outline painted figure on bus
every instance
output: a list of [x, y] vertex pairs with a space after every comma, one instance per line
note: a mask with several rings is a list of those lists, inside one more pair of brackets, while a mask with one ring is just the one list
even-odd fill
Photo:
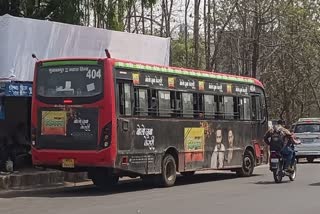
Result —
[[231, 166], [237, 164], [237, 160], [239, 160], [239, 154], [240, 154], [242, 150], [238, 145], [237, 147], [236, 142], [240, 143], [239, 139], [235, 140], [235, 134], [233, 130], [229, 127], [228, 129], [227, 138], [228, 143], [228, 147], [226, 150], [226, 156], [225, 158], [228, 165], [229, 166]]
[[232, 130], [230, 129], [229, 128], [228, 135], [228, 142], [227, 155], [226, 160], [227, 158], [227, 163], [230, 164], [232, 160], [233, 156], [234, 146], [234, 135]]
[[225, 147], [222, 142], [223, 137], [222, 136], [222, 129], [220, 128], [219, 127], [216, 131], [216, 144], [213, 151], [211, 159], [211, 168], [223, 168], [224, 164], [225, 156]]

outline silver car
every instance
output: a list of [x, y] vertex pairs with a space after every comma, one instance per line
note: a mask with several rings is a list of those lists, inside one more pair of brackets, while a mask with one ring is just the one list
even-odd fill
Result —
[[300, 158], [306, 158], [309, 163], [313, 162], [315, 158], [319, 158], [320, 156], [320, 118], [301, 118], [300, 120], [293, 125], [293, 131], [298, 139], [300, 140], [302, 144], [300, 145], [296, 145], [296, 156], [298, 162]]

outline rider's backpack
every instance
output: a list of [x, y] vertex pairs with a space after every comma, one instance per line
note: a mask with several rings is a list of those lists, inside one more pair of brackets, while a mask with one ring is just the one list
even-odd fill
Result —
[[281, 151], [284, 146], [285, 139], [285, 135], [284, 134], [279, 127], [278, 129], [274, 128], [272, 134], [271, 133], [270, 148], [271, 150], [280, 151]]

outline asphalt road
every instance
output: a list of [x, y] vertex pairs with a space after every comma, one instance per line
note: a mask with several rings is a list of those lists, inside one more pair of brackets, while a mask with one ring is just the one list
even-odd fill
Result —
[[298, 172], [296, 180], [291, 183], [286, 176], [283, 183], [279, 184], [274, 183], [272, 175], [267, 166], [256, 168], [253, 176], [249, 178], [237, 178], [233, 173], [200, 173], [189, 178], [179, 177], [176, 186], [169, 188], [158, 188], [146, 187], [139, 179], [121, 182], [114, 190], [108, 192], [101, 192], [91, 185], [87, 185], [79, 187], [62, 188], [50, 190], [19, 192], [14, 192], [3, 194], [0, 193], [0, 214], [84, 214], [170, 214], [181, 213], [185, 214], [220, 213], [231, 214], [235, 213], [244, 214], [252, 214], [256, 213], [263, 214], [313, 214], [320, 213], [320, 161], [319, 163], [309, 164], [304, 163], [298, 164]]

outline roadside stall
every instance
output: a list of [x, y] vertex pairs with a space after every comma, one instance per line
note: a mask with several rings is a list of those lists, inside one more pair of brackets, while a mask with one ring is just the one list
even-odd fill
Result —
[[30, 114], [31, 106], [32, 86], [32, 82], [10, 81], [2, 81], [0, 84], [0, 171], [13, 171], [13, 169], [17, 169], [27, 165], [31, 166], [30, 155], [29, 153], [30, 149]]

